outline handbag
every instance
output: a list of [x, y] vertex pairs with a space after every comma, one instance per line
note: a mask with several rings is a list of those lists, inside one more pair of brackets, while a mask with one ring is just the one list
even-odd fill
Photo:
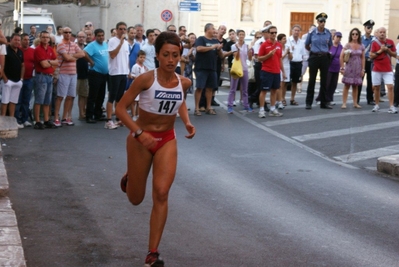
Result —
[[237, 79], [243, 77], [243, 72], [242, 63], [240, 59], [240, 50], [238, 49], [235, 57], [233, 61], [232, 66], [230, 71], [231, 77], [232, 75], [233, 79]]
[[346, 63], [349, 61], [351, 53], [351, 50], [347, 49], [349, 50], [345, 50], [344, 52], [343, 61]]
[[249, 82], [256, 82], [255, 77], [254, 71], [253, 60], [247, 62], [251, 62], [250, 63], [248, 66], [248, 74]]

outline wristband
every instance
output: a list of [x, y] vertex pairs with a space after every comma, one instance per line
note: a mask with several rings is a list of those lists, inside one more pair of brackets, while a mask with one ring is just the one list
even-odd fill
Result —
[[47, 60], [50, 65], [51, 65], [51, 64], [50, 60]]
[[134, 138], [138, 138], [144, 131], [143, 130], [139, 128], [137, 131], [132, 133], [132, 135]]

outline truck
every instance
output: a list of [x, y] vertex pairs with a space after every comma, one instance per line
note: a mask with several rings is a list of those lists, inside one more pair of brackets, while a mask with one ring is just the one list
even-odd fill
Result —
[[15, 24], [14, 18], [13, 11], [7, 11], [5, 16], [2, 17], [2, 29], [5, 36], [10, 36], [14, 31], [15, 27], [21, 27], [24, 33], [29, 33], [32, 25], [36, 27], [37, 31], [35, 32], [39, 33], [44, 30], [46, 30], [49, 25], [52, 29], [52, 33], [56, 33], [56, 31], [52, 13], [50, 13], [45, 9], [33, 7], [24, 7], [22, 14], [19, 11], [18, 15], [18, 19]]

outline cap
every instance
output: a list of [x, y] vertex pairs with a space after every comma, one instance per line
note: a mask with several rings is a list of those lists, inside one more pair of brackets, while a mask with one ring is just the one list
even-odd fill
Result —
[[328, 16], [327, 14], [323, 12], [324, 13], [321, 13], [316, 16], [316, 20], [325, 20], [329, 17]]
[[335, 34], [335, 36], [340, 37], [342, 37], [342, 33], [337, 31]]
[[272, 28], [272, 25], [269, 25], [261, 29], [262, 34], [263, 32], [267, 32], [268, 31], [271, 26]]
[[370, 19], [371, 20], [366, 21], [363, 25], [364, 26], [369, 26], [373, 27], [375, 24], [375, 22], [374, 21]]

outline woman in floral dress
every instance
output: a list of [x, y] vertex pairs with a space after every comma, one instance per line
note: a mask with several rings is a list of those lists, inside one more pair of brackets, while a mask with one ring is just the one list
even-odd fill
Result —
[[[358, 96], [358, 86], [362, 84], [362, 77], [365, 71], [365, 48], [362, 44], [361, 39], [361, 31], [357, 28], [355, 28], [350, 31], [349, 38], [349, 42], [345, 46], [341, 53], [340, 58], [340, 71], [343, 76], [342, 82], [344, 83], [343, 96], [343, 103], [341, 108], [345, 109], [348, 95], [349, 87], [352, 86], [352, 94], [353, 104], [354, 108], [362, 108], [357, 102]], [[344, 54], [350, 52], [350, 56], [348, 62], [344, 63]]]

